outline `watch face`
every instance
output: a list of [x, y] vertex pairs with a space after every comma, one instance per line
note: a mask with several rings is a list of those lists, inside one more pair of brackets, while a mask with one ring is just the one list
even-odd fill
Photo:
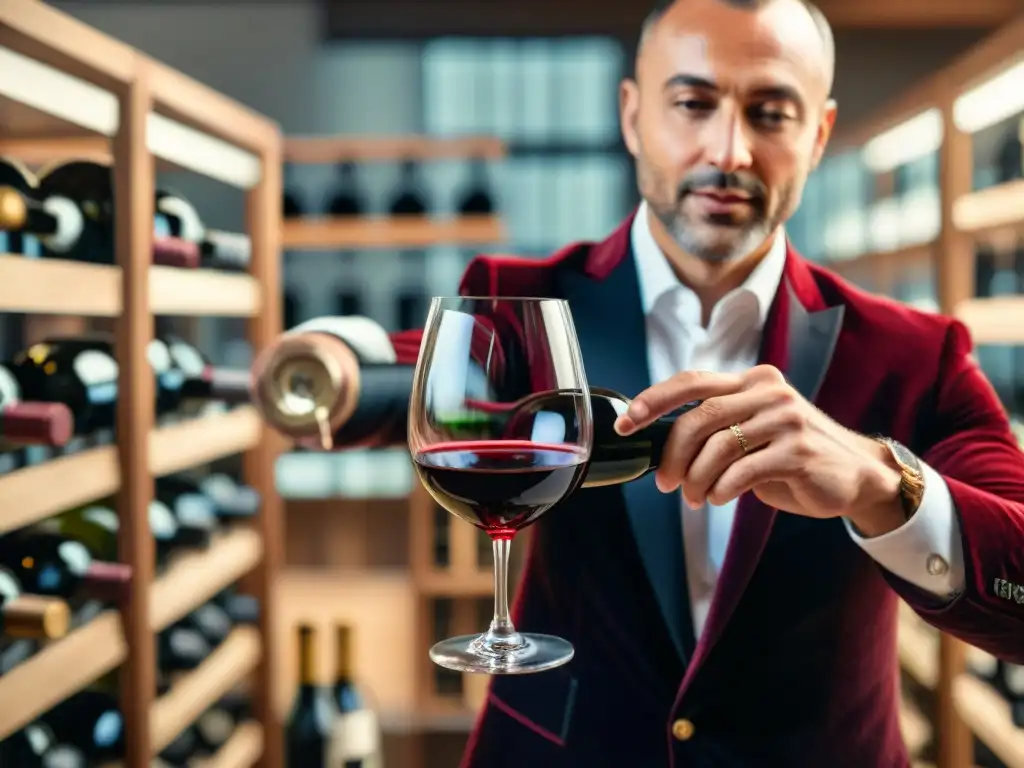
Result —
[[900, 462], [908, 467], [917, 471], [918, 463], [916, 456], [904, 446], [898, 442], [894, 441], [890, 441], [890, 445], [897, 458]]

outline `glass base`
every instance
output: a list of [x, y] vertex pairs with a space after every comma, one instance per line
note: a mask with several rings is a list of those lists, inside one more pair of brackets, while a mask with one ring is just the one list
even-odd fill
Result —
[[454, 671], [498, 675], [529, 674], [553, 669], [568, 663], [574, 657], [574, 649], [571, 643], [559, 637], [541, 634], [516, 633], [518, 644], [513, 646], [485, 642], [486, 634], [468, 635], [451, 638], [437, 643], [430, 650], [429, 654], [432, 661], [440, 666]]

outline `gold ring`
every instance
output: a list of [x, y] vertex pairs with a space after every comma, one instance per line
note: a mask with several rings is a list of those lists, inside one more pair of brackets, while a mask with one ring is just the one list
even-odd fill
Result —
[[745, 455], [748, 451], [748, 442], [739, 424], [735, 424], [729, 427], [736, 438], [739, 445]]

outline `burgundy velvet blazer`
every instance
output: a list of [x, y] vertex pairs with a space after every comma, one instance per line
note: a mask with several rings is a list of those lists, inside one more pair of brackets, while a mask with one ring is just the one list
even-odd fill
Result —
[[[960, 323], [863, 292], [789, 249], [782, 283], [766, 322], [760, 361], [777, 366], [801, 393], [839, 423], [865, 434], [886, 434], [906, 444], [946, 479], [959, 517], [966, 563], [967, 585], [958, 598], [945, 604], [885, 571], [851, 540], [840, 520], [809, 520], [768, 508], [750, 493], [742, 497], [707, 626], [694, 650], [681, 636], [688, 625], [678, 500], [657, 492], [650, 477], [624, 486], [583, 490], [538, 521], [513, 614], [519, 629], [563, 635], [577, 647], [575, 660], [561, 669], [533, 675], [495, 678], [467, 748], [462, 768], [802, 768], [897, 768], [909, 765], [898, 720], [897, 598], [905, 599], [928, 623], [1004, 659], [1024, 664], [1024, 587], [1024, 534], [1024, 457], [1011, 432], [1003, 408], [973, 358], [970, 335]], [[630, 218], [602, 243], [576, 243], [543, 260], [483, 255], [470, 264], [460, 288], [463, 295], [550, 296], [569, 300], [590, 383], [634, 395], [649, 384], [643, 314], [630, 245]], [[422, 334], [416, 330], [391, 337], [400, 362], [415, 363]], [[673, 738], [672, 724], [683, 717], [693, 725], [689, 739]]]

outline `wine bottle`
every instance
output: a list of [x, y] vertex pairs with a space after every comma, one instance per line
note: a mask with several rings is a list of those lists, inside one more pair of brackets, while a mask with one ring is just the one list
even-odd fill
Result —
[[[398, 331], [421, 327], [426, 317], [429, 300], [425, 293], [426, 273], [426, 255], [422, 250], [414, 249], [401, 252], [400, 256], [402, 281], [395, 295], [395, 313]], [[400, 179], [398, 193], [389, 205], [390, 215], [400, 219], [406, 217], [425, 217], [428, 213], [428, 206], [418, 174], [416, 164], [411, 161], [406, 161], [401, 164]]]
[[230, 739], [238, 722], [227, 708], [215, 705], [200, 715], [195, 724], [195, 730], [198, 741], [198, 753], [204, 755], [214, 755]]
[[332, 732], [337, 715], [330, 689], [318, 683], [316, 665], [317, 651], [316, 646], [317, 638], [314, 626], [302, 624], [298, 627], [299, 686], [288, 720], [286, 738], [286, 765], [290, 768], [327, 768], [332, 740]]
[[70, 610], [63, 600], [23, 594], [19, 582], [13, 573], [7, 567], [0, 567], [0, 636], [14, 639], [49, 640], [61, 638], [67, 633], [70, 622]]
[[0, 365], [0, 450], [7, 450], [16, 445], [43, 445], [53, 447], [65, 446], [71, 438], [74, 428], [72, 413], [65, 404], [27, 401], [22, 400], [21, 387], [17, 378], [8, 367]]
[[193, 760], [199, 755], [201, 743], [194, 724], [187, 727], [168, 745], [160, 752], [159, 758], [172, 768], [187, 768], [193, 764]]
[[233, 617], [221, 606], [212, 601], [198, 607], [173, 626], [180, 627], [199, 632], [206, 641], [214, 648], [226, 639], [233, 629]]
[[[115, 357], [113, 340], [105, 333], [71, 338], [49, 338], [18, 353], [6, 367], [22, 392], [40, 401], [64, 404], [74, 416], [74, 434], [86, 435], [115, 426], [119, 367]], [[243, 388], [238, 381], [222, 384], [225, 378], [214, 372], [205, 371], [201, 380], [189, 379], [174, 363], [174, 357], [164, 340], [154, 339], [147, 349], [147, 356], [156, 378], [156, 414], [165, 416], [176, 412], [186, 399], [207, 396], [216, 397], [227, 394], [236, 399]], [[248, 375], [238, 374], [233, 379], [243, 378], [247, 381]]]
[[[390, 363], [362, 362], [354, 349], [328, 331], [298, 331], [279, 338], [259, 355], [253, 366], [253, 403], [270, 426], [306, 447], [315, 449], [326, 443], [335, 448], [405, 444], [409, 404], [415, 366]], [[595, 432], [592, 453], [582, 487], [610, 485], [633, 481], [657, 469], [674, 419], [698, 405], [694, 402], [627, 437], [616, 434], [613, 422], [629, 406], [630, 398], [609, 389], [590, 387]], [[482, 437], [498, 437], [516, 424], [516, 419], [530, 419], [540, 412], [564, 407], [563, 398], [541, 395], [508, 405], [498, 412], [489, 409], [485, 402], [458, 425], [462, 431], [475, 428]], [[330, 439], [322, 439], [324, 427]]]
[[80, 750], [74, 746], [58, 742], [51, 729], [41, 722], [35, 722], [0, 742], [0, 766], [14, 768], [88, 768], [87, 760]]
[[166, 345], [171, 366], [181, 377], [179, 402], [174, 405], [176, 409], [189, 400], [220, 400], [232, 405], [249, 402], [250, 375], [248, 371], [216, 367], [210, 361], [198, 348], [181, 338], [172, 334], [160, 334], [159, 341]]
[[[33, 198], [38, 182], [36, 176], [23, 164], [12, 158], [0, 156], [0, 188], [9, 188], [15, 190], [23, 198]], [[27, 256], [40, 256], [39, 242], [32, 236], [27, 236], [17, 229], [9, 232], [4, 222], [14, 216], [14, 212], [0, 213], [0, 254], [23, 254]], [[5, 196], [0, 195], [0, 206]], [[8, 194], [6, 199], [15, 199]]]
[[246, 235], [207, 228], [193, 205], [181, 193], [157, 189], [155, 209], [167, 219], [171, 235], [196, 245], [199, 250], [202, 266], [240, 271], [247, 269], [251, 258], [251, 241]]
[[159, 633], [157, 655], [160, 670], [165, 673], [185, 672], [194, 670], [213, 652], [214, 647], [200, 631], [196, 628], [178, 624], [170, 627]]
[[487, 162], [482, 158], [475, 158], [470, 161], [470, 186], [461, 198], [458, 207], [459, 214], [465, 216], [481, 216], [494, 214], [494, 204], [489, 191], [489, 186], [487, 178]]
[[52, 730], [58, 741], [76, 745], [89, 761], [98, 763], [117, 760], [122, 757], [124, 748], [124, 720], [116, 697], [109, 692], [85, 689], [59, 703], [40, 719]]
[[56, 533], [28, 528], [7, 534], [0, 538], [0, 567], [5, 567], [20, 584], [25, 593], [63, 598], [86, 597], [106, 602], [116, 602], [122, 597], [131, 575], [130, 567], [119, 563], [96, 561], [83, 544]]
[[173, 512], [179, 531], [190, 531], [189, 536], [193, 537], [197, 547], [204, 548], [209, 545], [211, 536], [217, 531], [218, 523], [213, 503], [203, 494], [187, 492], [179, 493], [167, 484], [157, 481], [155, 495], [157, 500], [165, 504]]
[[331, 757], [328, 764], [333, 768], [380, 768], [381, 758], [381, 735], [377, 715], [369, 706], [353, 677], [351, 630], [347, 625], [338, 625], [336, 629], [336, 660], [335, 681], [332, 693], [335, 707], [338, 714], [332, 733]]
[[[35, 235], [43, 245], [43, 255], [47, 257], [106, 264], [115, 264], [115, 240], [112, 168], [94, 162], [77, 160], [56, 165], [41, 174], [34, 196], [27, 196], [9, 187], [0, 189], [0, 210], [5, 215], [0, 227]], [[199, 253], [196, 246], [178, 238], [162, 235], [167, 226], [154, 221], [152, 260], [155, 264], [179, 267], [196, 267], [199, 263]]]
[[[111, 561], [117, 558], [117, 539], [120, 517], [111, 507], [103, 504], [92, 504], [67, 511], [54, 519], [57, 532], [86, 546], [94, 558], [104, 561]], [[185, 548], [195, 548], [201, 546], [206, 539], [205, 531], [181, 528], [172, 512], [161, 500], [153, 499], [148, 506], [148, 521], [154, 538], [158, 571], [162, 571], [173, 553]]]
[[365, 206], [359, 193], [359, 189], [356, 177], [356, 166], [354, 162], [347, 161], [339, 163], [336, 167], [336, 181], [326, 206], [327, 212], [333, 216], [359, 216], [363, 214]]

